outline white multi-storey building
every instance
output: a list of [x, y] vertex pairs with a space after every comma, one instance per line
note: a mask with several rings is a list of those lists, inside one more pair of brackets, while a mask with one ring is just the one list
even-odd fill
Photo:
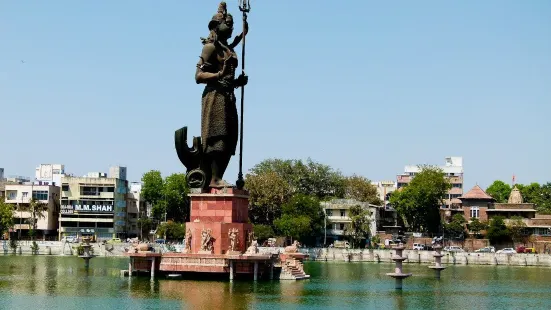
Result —
[[65, 175], [65, 169], [64, 165], [60, 164], [40, 164], [35, 170], [35, 180], [42, 184], [47, 185], [53, 185], [60, 186], [61, 182], [61, 178]]
[[[463, 175], [464, 171], [463, 166], [463, 157], [447, 157], [445, 160], [445, 165], [438, 166], [445, 174], [452, 187], [448, 192], [445, 202], [445, 206], [446, 208], [453, 204], [461, 204], [460, 200], [458, 199], [463, 193]], [[397, 175], [397, 187], [398, 189], [407, 185], [420, 170], [420, 167], [415, 165], [405, 166], [404, 173]]]

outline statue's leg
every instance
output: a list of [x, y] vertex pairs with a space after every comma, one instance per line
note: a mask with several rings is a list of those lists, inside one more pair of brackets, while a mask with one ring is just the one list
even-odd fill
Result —
[[223, 176], [226, 170], [228, 165], [231, 158], [231, 154], [224, 152], [212, 152], [209, 156], [210, 161], [211, 175], [212, 175], [209, 187], [218, 187], [227, 185], [223, 180]]

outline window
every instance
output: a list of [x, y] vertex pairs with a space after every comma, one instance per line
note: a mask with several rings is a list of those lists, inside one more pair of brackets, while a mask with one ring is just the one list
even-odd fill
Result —
[[27, 198], [28, 196], [28, 192], [22, 192], [22, 196], [23, 198]]
[[458, 198], [462, 195], [460, 194], [452, 194], [450, 195], [451, 199]]
[[332, 216], [333, 215], [332, 211], [334, 210], [328, 209], [330, 210], [326, 210], [327, 217], [328, 216]]
[[16, 200], [17, 194], [17, 192], [15, 191], [8, 191], [7, 194], [8, 200]]
[[62, 191], [69, 191], [69, 185], [67, 184], [63, 184], [62, 187]]
[[478, 206], [475, 206], [471, 207], [470, 213], [470, 217], [473, 218], [479, 218], [479, 208]]
[[345, 224], [343, 223], [338, 224], [340, 225], [340, 230], [344, 230], [345, 228]]
[[452, 187], [455, 188], [462, 188], [462, 184], [452, 184]]
[[48, 191], [33, 191], [33, 198], [37, 200], [48, 200]]
[[345, 217], [345, 210], [340, 210], [340, 215], [341, 217]]

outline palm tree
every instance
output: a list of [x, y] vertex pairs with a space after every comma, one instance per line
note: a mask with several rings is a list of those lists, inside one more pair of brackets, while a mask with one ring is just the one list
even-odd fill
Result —
[[47, 210], [47, 205], [41, 202], [35, 198], [33, 197], [29, 202], [29, 204], [26, 211], [28, 211], [31, 215], [31, 217], [27, 220], [30, 226], [30, 230], [29, 233], [31, 236], [31, 240], [34, 241], [34, 236], [36, 232], [37, 228], [37, 223], [38, 219], [45, 218], [45, 213]]

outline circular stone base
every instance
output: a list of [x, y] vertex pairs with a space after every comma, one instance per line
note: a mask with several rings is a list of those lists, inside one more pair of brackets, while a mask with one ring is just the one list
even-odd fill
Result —
[[443, 270], [447, 268], [448, 267], [439, 266], [441, 267], [433, 266], [428, 266], [428, 268], [435, 270]]
[[385, 275], [395, 278], [402, 279], [412, 276], [412, 273], [404, 273], [400, 274], [394, 273], [388, 273]]

